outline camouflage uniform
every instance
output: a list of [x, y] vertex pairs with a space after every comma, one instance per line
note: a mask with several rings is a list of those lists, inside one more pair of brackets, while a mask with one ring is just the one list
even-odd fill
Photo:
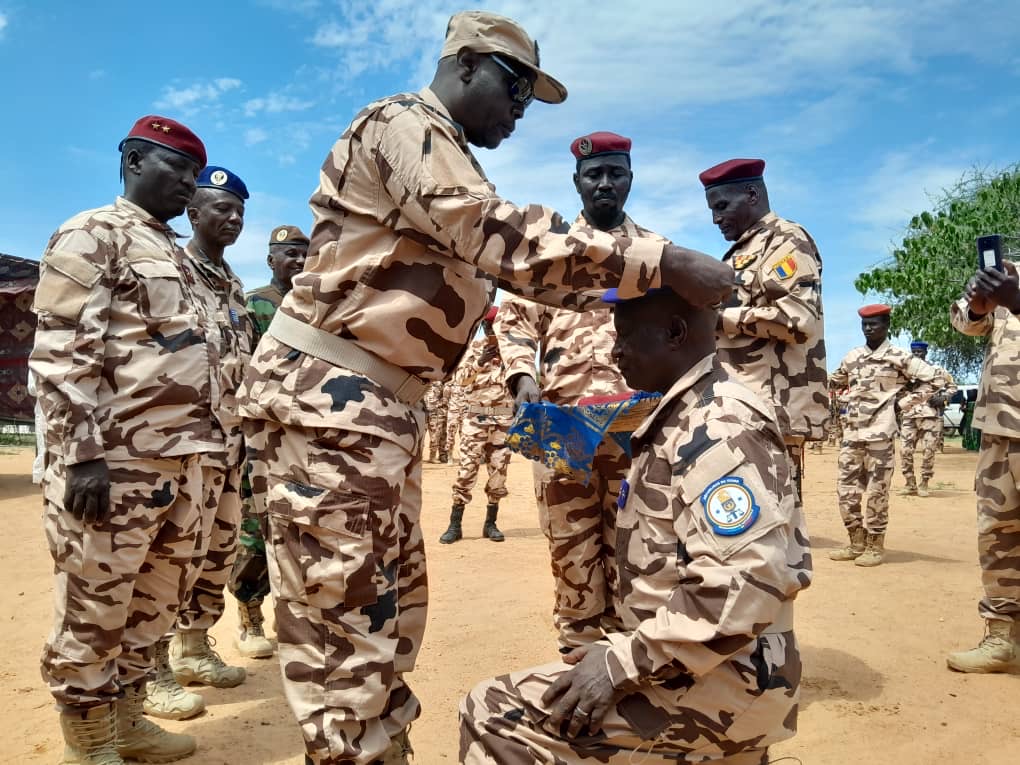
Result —
[[276, 284], [271, 284], [249, 291], [246, 295], [246, 308], [254, 326], [256, 338], [261, 338], [268, 328], [276, 311], [283, 300], [284, 294]]
[[[572, 477], [558, 474], [538, 463], [532, 463], [541, 526], [549, 543], [554, 585], [554, 620], [560, 646], [577, 646], [599, 639], [605, 627], [613, 630], [619, 626], [612, 607], [617, 577], [615, 565], [616, 502], [620, 484], [630, 466], [630, 458], [613, 438], [606, 438], [595, 451], [591, 481], [586, 485]], [[556, 405], [576, 405], [583, 397], [616, 395], [629, 390], [610, 355], [616, 338], [611, 308], [577, 312], [549, 307], [519, 297], [504, 299], [495, 327], [509, 378], [522, 373], [541, 382], [542, 398]], [[664, 242], [661, 237], [635, 224], [628, 216], [609, 233]], [[584, 225], [585, 219], [579, 214], [574, 225]], [[536, 352], [541, 362], [540, 372], [536, 368]]]
[[[837, 492], [842, 520], [849, 533], [862, 528], [872, 535], [884, 535], [888, 522], [888, 504], [891, 479], [895, 469], [894, 440], [897, 428], [894, 406], [897, 396], [909, 385], [916, 385], [915, 392], [929, 397], [944, 387], [944, 381], [932, 366], [904, 350], [893, 347], [886, 341], [873, 351], [866, 345], [851, 350], [830, 378], [830, 384], [838, 388], [847, 387], [847, 416], [838, 462]], [[866, 513], [862, 513], [862, 500], [865, 490], [868, 494]]]
[[[590, 300], [576, 293], [598, 291], [619, 281], [625, 298], [661, 285], [662, 245], [617, 239], [593, 229], [569, 229], [555, 212], [536, 206], [519, 208], [497, 197], [470, 151], [465, 137], [435, 93], [427, 89], [382, 99], [363, 110], [335, 144], [320, 173], [320, 185], [310, 200], [315, 220], [309, 256], [255, 354], [240, 395], [249, 446], [258, 457], [253, 467], [253, 491], [268, 494], [270, 571], [276, 601], [277, 629], [287, 697], [301, 725], [312, 763], [368, 763], [381, 756], [392, 737], [419, 714], [419, 704], [403, 677], [414, 665], [426, 620], [427, 586], [419, 520], [423, 410], [418, 403], [427, 381], [446, 379], [457, 365], [490, 302], [492, 283], [479, 274], [489, 274], [501, 286], [581, 308]], [[351, 369], [282, 343], [273, 333], [295, 325], [282, 316], [307, 325], [300, 333], [349, 354], [367, 353], [400, 394]]]
[[1020, 651], [1020, 633], [1016, 630], [1020, 619], [1020, 480], [1020, 355], [1020, 319], [1002, 306], [978, 319], [971, 319], [967, 302], [961, 299], [951, 307], [951, 318], [954, 328], [966, 335], [988, 337], [978, 399], [973, 418], [973, 427], [980, 429], [982, 434], [975, 481], [977, 500], [978, 550], [985, 596], [980, 600], [979, 613], [983, 619], [1012, 622], [1016, 647]]
[[436, 462], [447, 455], [446, 441], [447, 437], [447, 413], [446, 402], [444, 398], [444, 386], [442, 382], [437, 381], [430, 384], [423, 399], [428, 418], [429, 446], [429, 462]]
[[[47, 428], [48, 463], [44, 484], [46, 534], [55, 566], [55, 622], [42, 656], [42, 671], [60, 707], [90, 706], [111, 701], [124, 687], [141, 685], [150, 669], [150, 646], [170, 628], [187, 589], [187, 577], [202, 542], [199, 505], [203, 494], [201, 457], [223, 447], [212, 412], [219, 406], [219, 386], [211, 372], [206, 330], [192, 278], [184, 278], [175, 233], [132, 202], [120, 196], [113, 205], [81, 213], [60, 226], [44, 252], [34, 308], [40, 318], [30, 364], [38, 382]], [[105, 458], [111, 477], [110, 510], [99, 522], [85, 525], [63, 509], [65, 466]]]
[[183, 267], [191, 274], [191, 283], [204, 315], [210, 368], [220, 373], [214, 379], [219, 406], [213, 410], [215, 421], [214, 429], [221, 440], [221, 448], [204, 454], [202, 460], [204, 479], [203, 536], [191, 591], [179, 614], [178, 628], [184, 630], [208, 630], [218, 621], [224, 610], [224, 592], [233, 564], [242, 512], [240, 486], [243, 455], [243, 434], [235, 396], [250, 358], [254, 342], [254, 332], [246, 307], [242, 283], [228, 264], [213, 264], [190, 243], [184, 250], [186, 259]]
[[461, 431], [466, 411], [466, 403], [462, 389], [451, 379], [443, 386], [444, 400], [446, 404], [447, 424], [445, 443], [445, 453], [452, 458], [454, 454], [457, 441], [461, 436]]
[[[617, 544], [620, 583], [617, 610], [624, 628], [607, 636], [606, 670], [621, 696], [607, 714], [600, 731], [566, 740], [549, 722], [540, 696], [570, 666], [558, 662], [481, 682], [461, 704], [461, 763], [569, 763], [766, 762], [767, 747], [795, 733], [801, 664], [793, 627], [793, 598], [811, 582], [812, 565], [803, 514], [795, 504], [783, 440], [771, 407], [714, 364], [714, 354], [700, 361], [671, 387], [655, 412], [632, 437], [634, 460], [620, 498]], [[706, 508], [724, 502], [726, 491], [747, 496], [744, 530], [722, 536], [708, 519]], [[756, 504], [759, 514], [746, 525]]]
[[[914, 467], [914, 453], [919, 441], [922, 448], [921, 476], [922, 484], [926, 485], [933, 476], [934, 472], [935, 454], [939, 443], [942, 424], [941, 409], [929, 403], [929, 398], [923, 390], [909, 393], [902, 398], [899, 403], [901, 415], [901, 468], [908, 490], [916, 487]], [[955, 384], [949, 374], [940, 367], [932, 365], [943, 382], [943, 393], [949, 397], [955, 390]]]
[[[467, 411], [463, 420], [458, 473], [453, 485], [453, 504], [467, 505], [470, 501], [480, 467], [486, 464], [488, 475], [485, 492], [489, 504], [497, 503], [508, 494], [506, 487], [506, 476], [511, 453], [506, 443], [506, 433], [513, 418], [513, 401], [506, 386], [504, 364], [498, 353], [497, 339], [493, 336], [482, 336], [473, 341], [456, 374], [455, 381], [463, 393]], [[479, 360], [486, 349], [497, 349], [495, 357], [483, 363]]]
[[804, 442], [824, 439], [828, 406], [826, 360], [821, 283], [822, 263], [816, 244], [803, 227], [769, 212], [742, 234], [722, 258], [736, 270], [737, 286], [731, 301], [721, 309], [717, 341], [719, 360], [744, 384], [770, 402], [775, 408], [789, 455], [795, 490], [800, 503]]

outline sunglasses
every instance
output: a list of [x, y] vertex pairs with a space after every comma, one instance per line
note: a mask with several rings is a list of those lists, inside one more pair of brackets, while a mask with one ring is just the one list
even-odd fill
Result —
[[520, 74], [502, 58], [498, 54], [491, 53], [490, 58], [514, 78], [510, 85], [509, 93], [512, 100], [517, 103], [527, 106], [534, 100], [534, 92], [532, 83], [529, 77]]

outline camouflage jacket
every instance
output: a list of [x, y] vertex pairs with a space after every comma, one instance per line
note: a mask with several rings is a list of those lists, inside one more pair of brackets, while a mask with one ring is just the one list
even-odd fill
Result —
[[[434, 93], [426, 88], [419, 93], [394, 95], [365, 107], [340, 137], [322, 166], [319, 186], [310, 201], [315, 221], [304, 271], [296, 277], [279, 310], [312, 326], [343, 337], [384, 360], [426, 380], [444, 380], [456, 366], [487, 310], [494, 283], [511, 291], [524, 292], [558, 304], [577, 307], [596, 300], [598, 292], [619, 282], [622, 296], [633, 297], [661, 284], [661, 242], [619, 239], [589, 227], [570, 229], [557, 213], [539, 206], [518, 207], [498, 197], [469, 149], [466, 137]], [[337, 397], [350, 388], [351, 373], [309, 355], [297, 354], [268, 334], [260, 343], [244, 386], [243, 416], [311, 427], [345, 427], [401, 440], [414, 437], [411, 424], [353, 422]]]
[[219, 267], [206, 258], [191, 241], [184, 250], [183, 268], [193, 287], [200, 304], [206, 325], [207, 349], [210, 368], [219, 373], [212, 378], [212, 409], [221, 441], [221, 450], [207, 455], [211, 464], [226, 468], [235, 467], [242, 462], [243, 434], [236, 399], [236, 394], [245, 373], [255, 341], [254, 327], [246, 308], [242, 282], [226, 262]]
[[717, 343], [720, 362], [741, 382], [774, 405], [783, 435], [815, 440], [824, 438], [824, 425], [828, 416], [827, 375], [821, 281], [822, 262], [814, 241], [802, 227], [770, 212], [764, 216], [736, 241], [723, 258], [736, 272], [737, 286], [729, 303], [721, 309]]
[[[610, 356], [616, 337], [611, 309], [607, 307], [578, 311], [551, 307], [517, 296], [504, 299], [495, 323], [501, 354], [506, 365], [508, 379], [520, 374], [526, 374], [536, 380], [541, 380], [542, 398], [558, 405], [575, 405], [583, 397], [611, 395], [627, 391], [627, 386]], [[636, 225], [628, 216], [620, 226], [613, 229], [609, 233], [635, 239], [648, 239], [666, 243], [662, 237]], [[586, 225], [584, 216], [580, 214], [573, 225]], [[536, 352], [540, 361], [540, 368], [536, 370]]]
[[[924, 419], [939, 418], [942, 410], [932, 405], [930, 401], [935, 392], [931, 384], [919, 385], [917, 389], [906, 394], [898, 401], [902, 419]], [[931, 365], [943, 381], [943, 386], [940, 393], [947, 399], [956, 391], [957, 387], [953, 378], [947, 371], [936, 365]]]
[[[617, 559], [620, 579], [618, 611], [625, 630], [608, 635], [607, 669], [615, 688], [649, 687], [670, 707], [681, 705], [692, 681], [714, 672], [737, 656], [746, 660], [755, 651], [759, 634], [789, 630], [789, 626], [774, 628], [772, 624], [793, 619], [787, 606], [812, 580], [812, 562], [804, 517], [795, 504], [785, 449], [772, 407], [722, 368], [713, 354], [700, 361], [670, 388], [655, 411], [632, 436], [633, 465], [620, 494], [617, 522]], [[733, 699], [719, 699], [720, 709]]]
[[256, 335], [256, 342], [264, 335], [285, 294], [274, 284], [269, 284], [246, 293], [246, 309], [251, 317]]
[[[499, 353], [499, 347], [495, 337], [483, 335], [473, 340], [462, 362], [455, 373], [454, 382], [460, 388], [468, 413], [472, 407], [513, 407], [513, 400], [507, 387], [504, 363]], [[487, 358], [482, 358], [487, 350], [490, 351]]]
[[998, 307], [991, 313], [976, 319], [970, 316], [969, 305], [964, 298], [951, 306], [951, 318], [953, 326], [960, 332], [967, 335], [988, 337], [977, 402], [972, 421], [973, 426], [990, 435], [1020, 439], [1020, 318], [1002, 306]]
[[886, 341], [873, 351], [865, 345], [851, 350], [830, 377], [830, 384], [838, 388], [847, 387], [847, 411], [843, 439], [850, 442], [864, 442], [879, 441], [893, 438], [898, 432], [895, 409], [896, 400], [908, 386], [927, 397], [945, 388], [945, 381], [932, 366], [908, 352], [894, 347]]
[[37, 378], [47, 429], [47, 450], [71, 464], [102, 458], [115, 461], [165, 458], [222, 449], [212, 418], [213, 377], [206, 342], [206, 330], [193, 281], [184, 278], [175, 232], [129, 200], [119, 196], [113, 205], [79, 213], [63, 224], [53, 235], [43, 255], [34, 305], [39, 320], [30, 365]]

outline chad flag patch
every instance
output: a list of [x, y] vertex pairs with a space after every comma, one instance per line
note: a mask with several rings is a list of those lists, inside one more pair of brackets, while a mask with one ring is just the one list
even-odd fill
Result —
[[784, 280], [790, 278], [795, 275], [797, 269], [796, 258], [792, 255], [788, 255], [773, 266], [772, 271], [780, 280]]

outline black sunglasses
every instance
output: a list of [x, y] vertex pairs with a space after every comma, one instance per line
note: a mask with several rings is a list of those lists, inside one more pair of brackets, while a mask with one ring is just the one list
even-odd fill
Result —
[[520, 74], [497, 54], [493, 53], [489, 55], [493, 61], [511, 75], [514, 79], [510, 84], [510, 88], [509, 93], [512, 100], [526, 107], [534, 100], [534, 92], [532, 83], [529, 77]]

